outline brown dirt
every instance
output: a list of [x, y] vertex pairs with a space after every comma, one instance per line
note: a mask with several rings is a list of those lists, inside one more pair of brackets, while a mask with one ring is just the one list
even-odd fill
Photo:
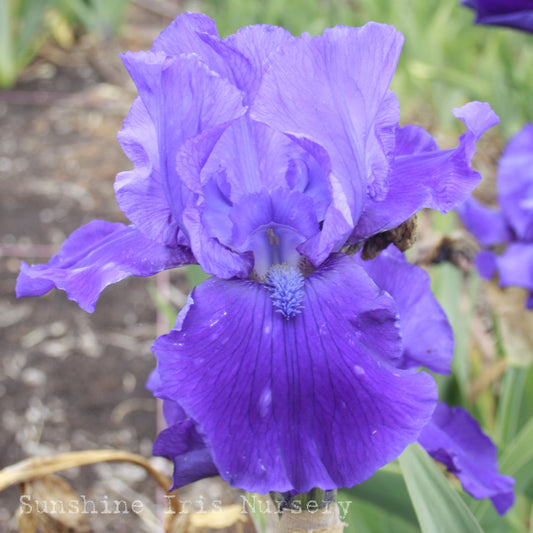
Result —
[[[0, 92], [0, 343], [2, 350], [0, 362], [0, 469], [30, 456], [42, 456], [65, 451], [112, 447], [137, 452], [149, 457], [156, 430], [156, 403], [143, 386], [155, 362], [149, 348], [156, 336], [156, 310], [147, 290], [153, 280], [133, 278], [105, 290], [93, 315], [85, 313], [56, 289], [41, 298], [17, 300], [13, 292], [21, 257], [30, 263], [44, 262], [71, 231], [95, 218], [125, 222], [115, 203], [112, 184], [117, 172], [131, 167], [115, 137], [136, 93], [118, 59], [118, 51], [149, 48], [152, 40], [170, 20], [137, 7], [132, 8], [121, 41], [97, 44], [82, 39], [74, 49], [66, 52], [48, 44], [14, 89]], [[157, 506], [156, 488], [141, 468], [122, 464], [106, 464], [67, 471], [65, 477], [79, 493], [99, 501], [105, 498], [141, 499], [158, 518], [163, 512]], [[130, 515], [91, 515], [92, 531], [158, 531], [151, 516]], [[0, 531], [17, 531], [14, 516], [19, 496], [16, 486], [0, 493]], [[224, 494], [228, 490], [205, 484], [191, 494]], [[179, 284], [184, 274], [174, 271], [170, 280]], [[175, 1], [157, 3], [177, 12]], [[170, 465], [163, 461], [156, 463], [170, 474]], [[177, 304], [183, 295], [174, 290]]]

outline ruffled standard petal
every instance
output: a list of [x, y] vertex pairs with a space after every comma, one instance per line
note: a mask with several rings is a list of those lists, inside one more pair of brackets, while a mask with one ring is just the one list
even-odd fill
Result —
[[375, 23], [369, 23], [361, 28], [337, 27], [326, 30], [323, 35], [312, 38], [306, 35], [281, 47], [273, 56], [251, 109], [252, 118], [262, 121], [292, 137], [306, 149], [311, 149], [314, 144], [326, 150], [331, 160], [331, 169], [323, 169], [326, 174], [331, 170], [334, 209], [326, 213], [325, 226], [329, 224], [328, 217], [341, 212], [346, 222], [337, 226], [337, 245], [341, 246], [361, 214], [367, 193], [379, 199], [386, 193], [399, 115], [399, 107], [396, 97], [389, 89], [403, 41], [403, 36], [392, 27]]
[[533, 33], [533, 7], [530, 0], [463, 0], [462, 5], [470, 8], [476, 11], [475, 23], [480, 24], [503, 26], [519, 29]]
[[[286, 177], [292, 159], [309, 159], [308, 154], [286, 136], [270, 128], [264, 124], [252, 121], [249, 117], [245, 116], [236, 121], [226, 130], [217, 143], [210, 156], [201, 170], [201, 181], [198, 172], [190, 169], [190, 163], [195, 157], [191, 152], [194, 146], [180, 156], [179, 169], [187, 176], [187, 183], [190, 188], [200, 193], [203, 185], [216, 173], [223, 169], [230, 189], [230, 197], [233, 202], [238, 202], [244, 195], [265, 190], [271, 190], [287, 184]], [[188, 177], [196, 174], [196, 183]]]
[[284, 315], [276, 310], [269, 286], [249, 281], [209, 279], [194, 290], [191, 304], [178, 329], [158, 339], [154, 345], [162, 384], [160, 393], [177, 401], [198, 424], [221, 476], [233, 485], [252, 492], [289, 491], [305, 492], [316, 486], [325, 489], [351, 486], [364, 480], [386, 463], [398, 456], [408, 443], [415, 441], [421, 429], [430, 420], [437, 394], [433, 379], [428, 374], [403, 371], [392, 367], [389, 360], [399, 357], [401, 348], [394, 303], [389, 296], [381, 292], [351, 258], [339, 254], [332, 257], [317, 271], [304, 279], [300, 307], [292, 315]]
[[209, 36], [218, 38], [218, 32], [215, 21], [206, 15], [201, 13], [193, 13], [187, 12], [180, 15], [153, 41], [152, 52], [162, 52], [168, 56], [177, 56], [183, 54], [195, 53], [201, 57], [207, 63], [216, 63], [219, 56], [212, 51], [212, 47], [205, 43], [202, 37]]
[[178, 221], [174, 218], [165, 192], [161, 174], [156, 129], [142, 100], [138, 96], [133, 104], [129, 114], [124, 123], [123, 129], [119, 131], [118, 139], [126, 155], [135, 164], [133, 169], [119, 173], [116, 178], [115, 185], [115, 196], [120, 209], [126, 214], [131, 222], [150, 239], [172, 246], [180, 245], [185, 237], [181, 235]]
[[30, 266], [22, 262], [16, 286], [17, 297], [36, 296], [44, 294], [55, 287], [66, 291], [67, 297], [75, 302], [87, 312], [93, 312], [97, 299], [105, 287], [132, 275], [146, 277], [164, 270], [196, 262], [189, 249], [184, 247], [169, 247], [148, 239], [134, 227], [100, 220], [95, 220], [79, 228], [69, 236], [58, 253], [50, 259], [49, 263]]
[[503, 213], [514, 231], [518, 240], [533, 242], [533, 124], [529, 124], [512, 138], [507, 145], [499, 163], [498, 182], [498, 197]]
[[512, 237], [512, 232], [507, 224], [505, 219], [500, 210], [481, 204], [478, 200], [473, 197], [469, 197], [465, 202], [456, 207], [456, 211], [459, 215], [462, 222], [468, 231], [474, 235], [481, 245], [488, 246], [509, 242]]
[[[460, 108], [454, 110], [454, 115], [465, 123], [467, 130], [459, 139], [459, 146], [453, 149], [424, 151], [431, 146], [423, 130], [419, 130], [416, 136], [414, 130], [399, 129], [397, 133], [403, 152], [395, 158], [387, 196], [382, 200], [369, 200], [350, 240], [356, 242], [376, 233], [395, 228], [423, 208], [430, 208], [446, 212], [463, 202], [477, 185], [482, 177], [469, 166], [471, 158], [475, 151], [475, 143], [486, 130], [498, 123], [499, 119], [487, 103], [471, 102]], [[406, 153], [404, 134], [408, 135], [412, 143], [412, 154]]]
[[[242, 92], [211, 69], [194, 54], [168, 57], [162, 52], [129, 52], [121, 56], [125, 65], [136, 84], [141, 98], [152, 120], [157, 139], [157, 151], [159, 158], [160, 179], [173, 219], [181, 223], [182, 211], [186, 205], [195, 203], [195, 199], [188, 187], [184, 186], [176, 164], [176, 159], [180, 150], [187, 143], [195, 142], [195, 164], [200, 168], [207, 159], [212, 149], [226, 128], [235, 120], [245, 113], [246, 109], [242, 104]], [[135, 213], [126, 212], [127, 216], [135, 217]]]
[[497, 451], [495, 446], [490, 439], [481, 430], [477, 422], [464, 410], [458, 407], [451, 408], [445, 404], [439, 403], [430, 422], [423, 430], [418, 441], [432, 457], [445, 465], [449, 471], [458, 477], [466, 491], [477, 499], [490, 498], [499, 514], [504, 514], [514, 503], [514, 479], [498, 473]]
[[410, 368], [424, 366], [433, 371], [448, 375], [453, 356], [454, 338], [452, 329], [442, 308], [431, 292], [430, 279], [424, 270], [407, 262], [404, 255], [393, 245], [391, 245], [373, 260], [365, 261], [356, 256], [356, 261], [363, 267], [377, 285], [391, 295], [398, 306], [403, 343], [403, 357], [399, 364], [399, 368]]
[[245, 104], [250, 104], [254, 99], [261, 82], [263, 74], [266, 70], [271, 56], [281, 46], [295, 39], [288, 31], [281, 27], [266, 25], [252, 25], [241, 28], [235, 33], [221, 40], [212, 37], [204, 38], [231, 67], [233, 76], [237, 86], [246, 93]]

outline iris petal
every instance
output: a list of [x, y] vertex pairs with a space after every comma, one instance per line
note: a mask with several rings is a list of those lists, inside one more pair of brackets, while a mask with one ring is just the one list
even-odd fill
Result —
[[242, 105], [242, 93], [229, 82], [210, 69], [194, 54], [167, 58], [162, 52], [128, 52], [122, 56], [123, 61], [138, 88], [140, 97], [148, 110], [156, 132], [162, 186], [171, 212], [175, 220], [181, 221], [182, 211], [186, 205], [195, 203], [190, 188], [184, 187], [176, 165], [176, 159], [180, 150], [186, 144], [198, 139], [195, 143], [194, 165], [201, 168], [223, 131], [235, 120], [244, 114], [246, 110]]
[[390, 365], [400, 355], [401, 345], [395, 305], [388, 295], [381, 292], [351, 258], [336, 254], [319, 270], [305, 278], [300, 313], [287, 319], [275, 310], [268, 287], [251, 281], [223, 281], [212, 278], [195, 289], [190, 307], [181, 321], [181, 327], [158, 339], [154, 346], [162, 382], [160, 394], [177, 401], [198, 424], [221, 476], [237, 487], [259, 492], [296, 490], [303, 493], [314, 487], [329, 489], [354, 485], [397, 456], [408, 444], [416, 439], [421, 429], [430, 419], [436, 400], [435, 385], [430, 375], [399, 370]]
[[253, 267], [253, 253], [247, 252], [240, 254], [226, 247], [208, 233], [201, 217], [201, 211], [192, 205], [183, 210], [183, 223], [190, 238], [191, 245], [191, 249], [196, 259], [206, 273], [225, 279], [234, 277], [245, 278], [249, 275]]
[[528, 243], [511, 243], [503, 255], [498, 257], [496, 261], [500, 277], [500, 284], [503, 286], [517, 285], [533, 291], [533, 246]]
[[213, 462], [210, 452], [196, 430], [194, 422], [188, 418], [172, 425], [160, 433], [154, 443], [153, 450], [153, 455], [165, 457], [174, 462], [173, 483], [169, 490], [171, 490], [204, 478], [218, 475], [218, 471]]
[[490, 498], [499, 513], [503, 514], [511, 507], [514, 501], [514, 496], [513, 492], [514, 480], [510, 477], [498, 473], [497, 454], [496, 448], [492, 442], [481, 430], [477, 422], [472, 418], [468, 412], [458, 407], [451, 408], [445, 404], [439, 403], [434, 413], [432, 420], [423, 430], [418, 441], [432, 457], [441, 462], [454, 474], [460, 479], [465, 490], [477, 499]]
[[[427, 134], [420, 129], [417, 136], [414, 129], [400, 129], [397, 134], [400, 139], [401, 151], [394, 161], [388, 194], [383, 200], [369, 200], [351, 238], [354, 243], [371, 235], [397, 227], [420, 209], [429, 208], [446, 212], [465, 200], [479, 182], [481, 176], [470, 167], [470, 160], [475, 150], [475, 143], [486, 130], [496, 124], [499, 119], [487, 103], [471, 102], [461, 108], [454, 110], [454, 115], [465, 123], [467, 130], [459, 139], [459, 144], [456, 148], [447, 150], [434, 149], [427, 138]], [[409, 140], [412, 144], [411, 153], [407, 153], [405, 134], [409, 136]]]
[[202, 13], [185, 13], [178, 16], [154, 41], [152, 51], [156, 53], [161, 52], [166, 56], [172, 57], [184, 54], [195, 54], [214, 71], [225, 77], [231, 76], [231, 71], [224, 60], [210, 44], [210, 38], [219, 39], [215, 21]]
[[480, 24], [506, 26], [530, 32], [533, 32], [533, 8], [530, 0], [463, 0], [462, 4], [476, 11], [476, 16], [475, 23]]
[[272, 54], [282, 45], [294, 39], [288, 31], [281, 27], [265, 25], [253, 25], [244, 27], [222, 40], [212, 37], [208, 39], [204, 38], [231, 67], [233, 78], [237, 86], [246, 92], [245, 102], [247, 105], [252, 102], [256, 94]]
[[134, 169], [118, 173], [115, 183], [115, 193], [118, 205], [123, 212], [127, 214], [130, 221], [150, 239], [172, 246], [183, 243], [184, 236], [179, 237], [180, 231], [177, 220], [173, 216], [165, 193], [161, 174], [156, 132], [155, 127], [142, 100], [138, 97], [134, 102], [122, 129], [118, 135], [118, 139], [125, 153], [134, 164]]
[[279, 188], [269, 193], [259, 193], [247, 195], [231, 209], [229, 215], [233, 223], [232, 243], [237, 251], [254, 251], [254, 268], [259, 277], [264, 277], [268, 269], [272, 264], [283, 263], [298, 265], [302, 258], [297, 251], [297, 246], [306, 239], [319, 231], [318, 221], [314, 212], [313, 200], [302, 193], [283, 188]]
[[[331, 243], [330, 251], [341, 246], [362, 212], [367, 192], [377, 197], [384, 195], [389, 177], [389, 164], [393, 154], [395, 130], [399, 117], [399, 107], [395, 95], [388, 90], [404, 38], [393, 27], [370, 23], [361, 28], [335, 27], [312, 39], [306, 36], [282, 46], [272, 59], [251, 110], [251, 116], [291, 136], [305, 148], [310, 149], [309, 141], [327, 150], [331, 161], [331, 176], [334, 208], [326, 214], [325, 227], [330, 224], [328, 218], [342, 213], [346, 223], [329, 228], [332, 233], [336, 231], [336, 242]], [[328, 255], [325, 249], [313, 263], [317, 264]]]
[[493, 252], [489, 250], [481, 250], [477, 255], [475, 259], [475, 263], [477, 268], [480, 275], [486, 279], [490, 279], [494, 276], [497, 271], [498, 266], [497, 263], [497, 255]]
[[58, 253], [50, 259], [49, 263], [29, 266], [23, 261], [17, 281], [16, 291], [18, 297], [43, 295], [54, 287], [65, 290], [68, 298], [77, 302], [80, 307], [88, 312], [93, 312], [97, 299], [105, 287], [132, 275], [147, 277], [164, 270], [196, 262], [189, 249], [184, 247], [170, 247], [150, 240], [132, 226], [99, 220], [95, 220], [79, 228], [69, 236]]
[[453, 332], [442, 308], [431, 292], [430, 279], [424, 270], [407, 262], [404, 255], [393, 245], [391, 245], [375, 259], [369, 261], [357, 260], [379, 287], [389, 293], [398, 304], [403, 342], [403, 358], [399, 364], [399, 368], [411, 368], [424, 366], [433, 371], [448, 375], [453, 356], [454, 342]]
[[503, 212], [510, 225], [513, 229], [518, 239], [533, 242], [533, 124], [528, 124], [516, 135], [510, 140], [499, 162], [498, 183], [498, 197]]
[[483, 246], [490, 246], [507, 242], [512, 238], [512, 234], [501, 212], [498, 210], [482, 204], [472, 196], [463, 203], [455, 208], [467, 230], [474, 235]]

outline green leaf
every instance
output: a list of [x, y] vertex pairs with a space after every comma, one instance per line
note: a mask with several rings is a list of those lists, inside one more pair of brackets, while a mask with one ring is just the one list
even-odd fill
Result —
[[502, 392], [498, 408], [497, 423], [495, 437], [496, 442], [503, 444], [509, 443], [516, 435], [518, 430], [521, 410], [528, 370], [527, 368], [521, 368], [511, 367], [506, 370], [502, 385]]
[[522, 492], [533, 479], [533, 419], [531, 419], [507, 448], [503, 454], [500, 462], [502, 471], [515, 478], [516, 482], [515, 489], [517, 493]]
[[199, 265], [188, 265], [186, 268], [186, 274], [189, 285], [191, 290], [195, 287], [199, 285], [204, 281], [210, 277], [210, 276], [203, 271]]
[[[342, 507], [341, 510], [341, 519], [348, 524], [343, 533], [421, 533], [417, 524], [409, 523], [395, 515], [389, 514], [382, 508], [357, 499], [355, 500], [348, 500], [351, 504], [346, 515], [342, 515]], [[339, 491], [339, 505], [351, 496], [345, 491]]]
[[341, 492], [346, 499], [358, 499], [372, 504], [383, 509], [388, 514], [394, 514], [402, 518], [407, 522], [417, 525], [417, 518], [412, 505], [403, 476], [400, 472], [394, 472], [382, 469], [377, 472], [370, 478], [366, 481], [350, 489], [346, 489]]
[[411, 499], [413, 504], [423, 533], [483, 533], [481, 526], [459, 495], [452, 487], [433, 461], [419, 445], [415, 443], [409, 446], [399, 458], [400, 463]]
[[[531, 419], [515, 438], [507, 447], [501, 457], [500, 462], [500, 471], [515, 478], [515, 494], [518, 495], [526, 489], [533, 480], [533, 419]], [[477, 504], [474, 511], [479, 520], [483, 521], [485, 517], [492, 507], [489, 501], [482, 501]]]

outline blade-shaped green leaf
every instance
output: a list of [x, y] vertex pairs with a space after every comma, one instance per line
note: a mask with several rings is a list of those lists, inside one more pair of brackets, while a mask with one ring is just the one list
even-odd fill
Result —
[[[418, 524], [406, 522], [397, 515], [387, 513], [383, 508], [382, 508], [357, 499], [353, 500], [348, 500], [351, 504], [348, 511], [345, 515], [341, 515], [341, 519], [348, 525], [344, 528], [344, 533], [421, 533]], [[339, 491], [339, 500], [341, 502], [352, 496], [343, 491]]]
[[[521, 494], [533, 480], [533, 419], [530, 420], [507, 447], [501, 457], [500, 462], [500, 471], [515, 478], [515, 494]], [[491, 506], [489, 501], [480, 501], [474, 509], [476, 515], [480, 521], [483, 521]]]
[[419, 445], [415, 443], [409, 446], [399, 458], [400, 463], [411, 499], [413, 504], [423, 533], [483, 533], [482, 529], [474, 516], [458, 494], [449, 483], [433, 461]]
[[404, 479], [400, 472], [393, 472], [381, 469], [366, 481], [349, 489], [345, 489], [341, 492], [347, 497], [365, 501], [385, 510], [387, 514], [395, 514], [410, 523], [417, 525], [418, 523], [416, 514], [414, 511]]
[[509, 443], [515, 436], [519, 428], [521, 410], [528, 371], [528, 368], [520, 368], [510, 367], [505, 373], [503, 381], [501, 398], [499, 403], [496, 430], [495, 438], [498, 443], [503, 444]]

